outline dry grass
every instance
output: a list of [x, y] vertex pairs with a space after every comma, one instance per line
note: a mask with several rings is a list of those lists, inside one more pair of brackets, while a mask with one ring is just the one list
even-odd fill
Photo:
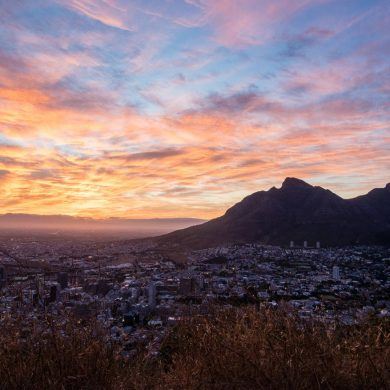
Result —
[[389, 387], [389, 365], [390, 358], [389, 341], [389, 325], [387, 321], [365, 323], [352, 328], [340, 326], [331, 329], [323, 324], [311, 321], [305, 322], [285, 311], [263, 310], [259, 312], [253, 308], [228, 311], [217, 314], [212, 320], [204, 319], [194, 320], [179, 327], [165, 342], [163, 348], [169, 348], [172, 361], [168, 371], [163, 377], [168, 388], [178, 388], [203, 389], [310, 389], [316, 388], [339, 389], [376, 389]]
[[33, 324], [28, 327], [20, 325], [18, 321], [10, 321], [2, 326], [0, 340], [0, 370], [1, 384], [8, 389], [58, 389], [65, 388], [69, 389], [84, 388], [107, 388], [112, 378], [117, 376], [117, 366], [114, 354], [114, 350], [109, 344], [105, 343], [103, 335], [91, 327], [76, 326], [72, 321], [60, 328], [48, 319], [47, 331], [41, 330], [39, 324]]
[[0, 335], [0, 387], [6, 389], [316, 389], [389, 389], [389, 321], [373, 319], [355, 327], [337, 326], [331, 329], [321, 323], [301, 320], [287, 311], [246, 308], [219, 312], [208, 318], [197, 318], [182, 323], [173, 329], [163, 343], [160, 358], [151, 360], [141, 353], [138, 357], [130, 361], [124, 361], [117, 352], [117, 346], [107, 343], [105, 334], [95, 326], [82, 326], [72, 321], [59, 327], [47, 319], [47, 332], [34, 327], [26, 332], [20, 321], [13, 319], [3, 325]]

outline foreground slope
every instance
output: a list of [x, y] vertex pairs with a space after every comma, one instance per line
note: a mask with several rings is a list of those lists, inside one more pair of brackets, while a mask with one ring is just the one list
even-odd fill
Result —
[[138, 343], [139, 353], [129, 358], [125, 358], [120, 344], [107, 342], [107, 331], [93, 321], [82, 324], [78, 321], [64, 318], [56, 324], [50, 316], [44, 318], [52, 325], [49, 333], [42, 325], [42, 320], [37, 318], [29, 329], [25, 324], [25, 318], [10, 317], [2, 325], [0, 336], [0, 365], [1, 389], [13, 390], [26, 389], [36, 390], [113, 389], [184, 390], [257, 389], [271, 390], [292, 389], [388, 389], [390, 385], [388, 362], [390, 358], [388, 318], [367, 319], [354, 326], [339, 325], [334, 327], [318, 321], [301, 319], [290, 310], [246, 307], [212, 312], [207, 316], [197, 316], [181, 322], [173, 328], [168, 328], [157, 354], [147, 355], [148, 341], [144, 340]]
[[274, 187], [267, 191], [257, 192], [247, 197], [226, 211], [225, 215], [200, 225], [173, 232], [159, 238], [160, 243], [184, 245], [193, 248], [202, 248], [231, 243], [251, 243], [255, 242], [278, 245], [287, 245], [292, 240], [299, 244], [305, 240], [312, 244], [319, 240], [322, 245], [329, 245], [333, 246], [357, 244], [390, 244], [390, 183], [384, 188], [371, 190], [368, 194], [351, 199], [344, 199], [330, 191], [295, 178], [286, 178], [280, 189]]

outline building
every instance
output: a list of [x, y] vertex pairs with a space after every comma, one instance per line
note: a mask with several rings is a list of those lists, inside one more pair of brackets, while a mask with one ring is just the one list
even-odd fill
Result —
[[139, 296], [140, 295], [139, 292], [139, 288], [137, 287], [132, 287], [130, 291], [131, 291], [131, 299], [134, 303], [138, 302]]
[[49, 302], [56, 302], [59, 298], [60, 288], [59, 284], [55, 284], [51, 286], [50, 287], [50, 291]]
[[334, 280], [340, 280], [340, 268], [337, 266], [333, 266], [332, 271], [332, 276]]
[[0, 288], [2, 288], [6, 283], [6, 272], [5, 267], [0, 266]]
[[196, 283], [196, 286], [199, 291], [203, 291], [204, 289], [204, 279], [202, 275], [198, 275], [195, 279]]
[[179, 293], [184, 296], [186, 296], [193, 295], [196, 291], [196, 282], [195, 278], [189, 276], [180, 278], [179, 289]]
[[61, 288], [63, 289], [68, 287], [68, 274], [65, 272], [59, 272], [57, 276], [57, 282], [59, 283]]
[[156, 305], [156, 301], [157, 293], [156, 284], [153, 282], [151, 282], [148, 287], [148, 303], [150, 307], [154, 308]]

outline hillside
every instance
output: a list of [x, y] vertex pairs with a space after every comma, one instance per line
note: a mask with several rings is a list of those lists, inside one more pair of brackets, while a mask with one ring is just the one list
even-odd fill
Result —
[[147, 354], [149, 340], [140, 341], [138, 354], [127, 359], [122, 355], [120, 346], [107, 342], [106, 332], [97, 322], [82, 324], [73, 320], [56, 322], [50, 317], [43, 318], [51, 325], [51, 331], [47, 332], [42, 329], [40, 320], [28, 327], [25, 318], [10, 317], [4, 324], [0, 336], [0, 373], [2, 380], [1, 389], [67, 389], [135, 389], [182, 390], [237, 389], [389, 389], [389, 320], [368, 318], [358, 325], [348, 326], [340, 324], [336, 327], [318, 321], [301, 319], [289, 310], [246, 307], [214, 312], [209, 316], [187, 319], [167, 331], [155, 354]]
[[170, 233], [159, 238], [159, 242], [165, 244], [176, 243], [193, 248], [202, 248], [215, 246], [228, 243], [250, 243], [254, 242], [277, 245], [287, 245], [291, 241], [302, 245], [304, 240], [313, 245], [317, 241], [326, 246], [338, 246], [356, 244], [390, 244], [390, 183], [384, 188], [374, 189], [367, 194], [351, 199], [344, 199], [329, 190], [317, 186], [313, 186], [299, 179], [286, 177], [280, 189], [274, 187], [267, 191], [257, 192], [247, 197], [226, 211], [224, 215], [203, 224]]

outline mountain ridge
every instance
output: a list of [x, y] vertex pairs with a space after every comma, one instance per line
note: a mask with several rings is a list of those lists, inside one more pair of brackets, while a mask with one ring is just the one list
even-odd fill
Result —
[[328, 246], [339, 246], [357, 244], [390, 244], [390, 185], [388, 184], [383, 188], [376, 188], [363, 195], [349, 199], [344, 199], [331, 191], [318, 186], [313, 186], [300, 179], [287, 177], [280, 188], [273, 187], [267, 191], [259, 191], [249, 195], [228, 209], [224, 215], [199, 225], [167, 234], [158, 238], [160, 243], [178, 243], [195, 249], [231, 243], [259, 243], [279, 245], [287, 245], [291, 241], [298, 243], [319, 241]]

